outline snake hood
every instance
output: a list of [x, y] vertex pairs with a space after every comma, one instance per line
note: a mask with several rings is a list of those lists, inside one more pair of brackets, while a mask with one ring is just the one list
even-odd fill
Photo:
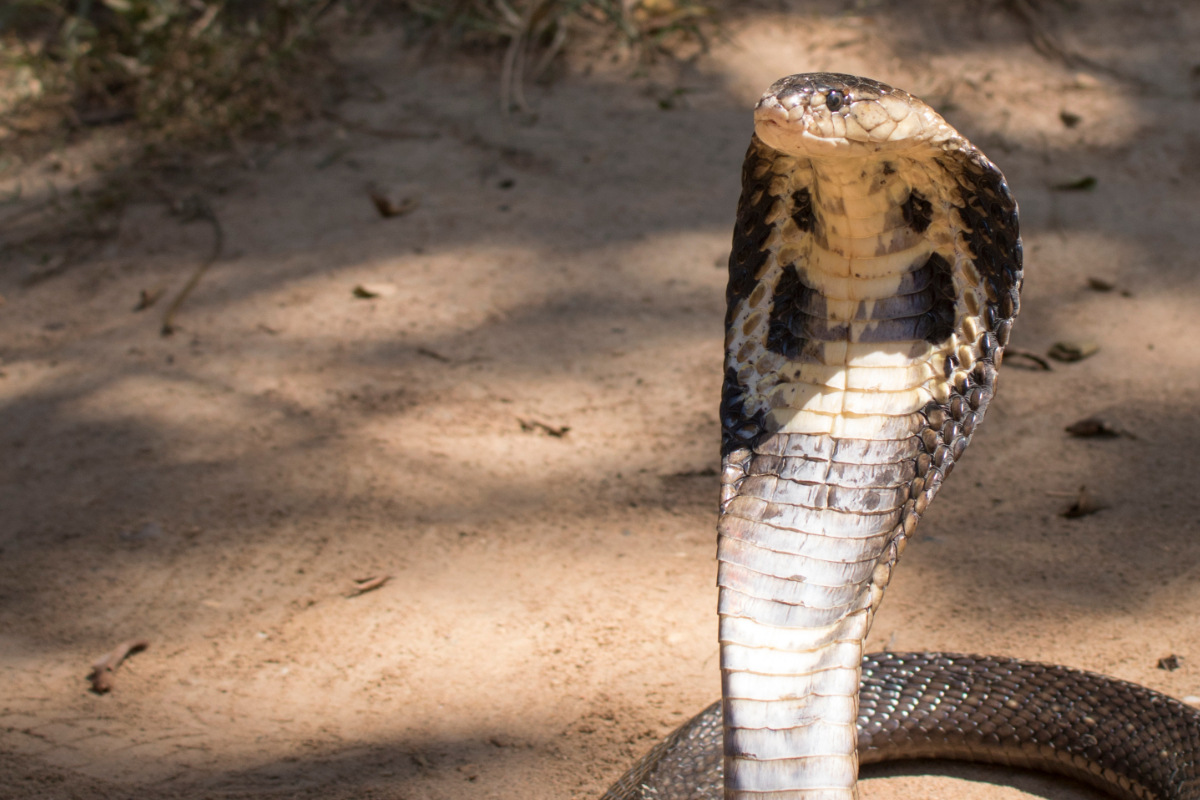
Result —
[[718, 577], [724, 720], [725, 788], [727, 800], [848, 800], [856, 795], [855, 721], [862, 643], [895, 565], [922, 514], [966, 448], [992, 397], [1000, 358], [1015, 316], [1022, 272], [1015, 203], [998, 169], [926, 104], [906, 93], [863, 78], [821, 73], [788, 77], [770, 87], [755, 111], [756, 130], [745, 159], [727, 291], [725, 380], [722, 399], [723, 458]]
[[[859, 758], [944, 756], [1036, 765], [1084, 777], [1125, 797], [1196, 800], [1200, 795], [1195, 741], [1200, 741], [1200, 716], [1174, 701], [1117, 682], [1051, 667], [921, 654], [861, 659], [862, 644], [897, 560], [938, 489], [963, 455], [994, 394], [997, 372], [1017, 312], [1023, 272], [1016, 203], [997, 167], [917, 97], [876, 82], [851, 76], [823, 73], [788, 77], [771, 86], [756, 110], [756, 130], [745, 158], [729, 268], [721, 421], [723, 438], [718, 560], [722, 701], [665, 741], [608, 792], [606, 800], [737, 800], [854, 800]], [[1139, 725], [1155, 731], [1134, 752], [1126, 740]]]

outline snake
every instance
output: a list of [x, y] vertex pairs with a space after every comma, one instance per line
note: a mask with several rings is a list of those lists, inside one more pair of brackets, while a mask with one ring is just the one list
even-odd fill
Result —
[[754, 131], [743, 164], [727, 282], [717, 577], [722, 698], [653, 748], [603, 795], [610, 800], [855, 800], [860, 764], [911, 758], [945, 758], [994, 763], [1061, 773], [1090, 783], [1117, 797], [1156, 800], [1200, 800], [1200, 711], [1148, 688], [1089, 672], [1008, 658], [929, 653], [863, 653], [864, 641], [901, 554], [934, 497], [975, 435], [996, 391], [998, 372], [1019, 309], [1024, 270], [1017, 204], [1000, 169], [930, 106], [907, 92], [864, 77], [807, 72], [771, 84], [754, 109]]

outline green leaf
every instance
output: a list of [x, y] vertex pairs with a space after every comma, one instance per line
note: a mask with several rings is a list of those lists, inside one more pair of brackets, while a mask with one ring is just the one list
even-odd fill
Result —
[[1095, 177], [1089, 175], [1073, 180], [1053, 185], [1051, 188], [1060, 191], [1089, 191], [1095, 188], [1098, 182]]

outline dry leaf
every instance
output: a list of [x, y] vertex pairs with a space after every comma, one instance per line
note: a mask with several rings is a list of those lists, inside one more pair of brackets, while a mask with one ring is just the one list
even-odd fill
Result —
[[570, 426], [552, 426], [537, 420], [528, 420], [518, 419], [522, 431], [530, 432], [541, 431], [552, 437], [563, 438], [570, 429]]
[[1063, 362], [1076, 362], [1094, 355], [1099, 349], [1099, 345], [1093, 341], [1086, 340], [1078, 341], [1063, 341], [1055, 343], [1047, 353], [1050, 357]]
[[1161, 670], [1172, 671], [1179, 669], [1182, 664], [1182, 658], [1174, 653], [1158, 659], [1156, 667]]
[[140, 291], [138, 303], [134, 307], [133, 311], [142, 311], [152, 306], [166, 293], [166, 286], [161, 286], [148, 290], [144, 289]]
[[390, 575], [379, 576], [362, 579], [356, 579], [356, 586], [349, 591], [345, 596], [351, 598], [371, 591], [380, 588], [390, 580]]
[[418, 354], [435, 360], [444, 363], [450, 363], [452, 359], [438, 352], [428, 348], [422, 347], [418, 347], [416, 351]]
[[[1009, 347], [1004, 349], [1004, 361], [1010, 365], [1019, 366], [1020, 362], [1013, 364], [1012, 359], [1026, 359], [1033, 363], [1034, 367], [1039, 370], [1048, 371], [1052, 371], [1052, 366], [1045, 358], [1038, 354], [1028, 350]], [[1024, 368], [1030, 368], [1027, 364]]]
[[1095, 513], [1107, 507], [1097, 498], [1084, 487], [1081, 487], [1075, 501], [1070, 508], [1060, 514], [1065, 518], [1072, 519], [1082, 517]]
[[356, 284], [352, 290], [353, 295], [358, 298], [365, 299], [371, 299], [390, 296], [395, 294], [396, 290], [395, 286], [388, 284]]
[[1098, 417], [1090, 417], [1077, 421], [1064, 429], [1073, 436], [1084, 438], [1114, 438], [1121, 435], [1121, 431], [1106, 421]]
[[98, 694], [103, 694], [113, 690], [112, 677], [115, 671], [128, 655], [145, 650], [148, 646], [148, 640], [142, 639], [124, 641], [107, 654], [96, 661], [92, 666], [92, 671], [87, 678], [92, 684], [92, 691]]
[[377, 190], [372, 189], [368, 191], [371, 199], [380, 215], [385, 218], [392, 218], [410, 213], [418, 207], [419, 201], [412, 197], [406, 197], [396, 200]]
[[1084, 176], [1077, 179], [1052, 185], [1051, 188], [1060, 191], [1089, 191], [1095, 188], [1098, 182], [1094, 176]]

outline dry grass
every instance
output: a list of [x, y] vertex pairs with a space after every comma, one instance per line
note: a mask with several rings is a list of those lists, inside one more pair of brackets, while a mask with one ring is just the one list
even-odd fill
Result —
[[69, 126], [91, 126], [133, 119], [143, 128], [178, 138], [207, 137], [281, 121], [303, 106], [305, 93], [291, 78], [311, 71], [323, 52], [318, 22], [334, 0], [264, 0], [236, 3], [213, 0], [16, 0], [0, 12], [0, 53], [7, 81], [0, 98], [0, 111], [10, 132], [43, 122], [47, 111]]
[[316, 112], [335, 69], [327, 47], [334, 36], [352, 34], [368, 25], [398, 23], [434, 44], [453, 48], [494, 48], [501, 62], [500, 101], [504, 108], [526, 109], [525, 83], [542, 77], [565, 49], [581, 42], [601, 43], [604, 52], [641, 58], [686, 40], [703, 46], [709, 8], [689, 0], [371, 0], [12, 0], [0, 7], [0, 138], [57, 128], [76, 129], [132, 120], [143, 133], [172, 140], [218, 142], [245, 132]]
[[591, 46], [593, 53], [608, 53], [637, 61], [665, 51], [675, 55], [681, 47], [705, 48], [712, 7], [688, 0], [517, 0], [459, 0], [447, 4], [409, 0], [405, 4], [410, 13], [450, 45], [502, 45], [504, 50], [500, 83], [500, 101], [503, 109], [530, 110], [523, 91], [526, 81], [543, 79], [553, 62], [569, 45], [582, 43]]

